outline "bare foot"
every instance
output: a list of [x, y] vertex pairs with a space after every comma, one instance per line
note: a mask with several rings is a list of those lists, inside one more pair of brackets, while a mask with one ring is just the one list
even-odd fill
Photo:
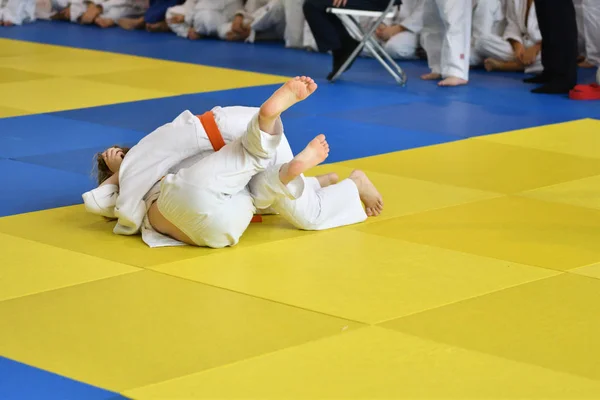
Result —
[[438, 86], [447, 87], [465, 85], [469, 82], [468, 81], [457, 77], [451, 76], [446, 78], [438, 83]]
[[578, 64], [579, 67], [584, 68], [593, 68], [596, 66], [592, 64], [586, 59]]
[[108, 28], [112, 27], [116, 25], [114, 21], [111, 19], [103, 18], [99, 17], [94, 20], [96, 25], [102, 28]]
[[89, 24], [93, 23], [100, 14], [101, 14], [102, 10], [100, 7], [92, 3], [90, 4], [89, 4], [87, 9], [80, 19], [81, 24]]
[[329, 151], [329, 146], [324, 135], [320, 134], [311, 141], [302, 152], [297, 155], [288, 163], [282, 166], [279, 174], [281, 182], [286, 185], [301, 174], [323, 162], [328, 157]]
[[321, 188], [324, 188], [334, 184], [337, 184], [339, 182], [339, 178], [337, 174], [335, 173], [330, 173], [328, 174], [316, 176], [316, 178], [319, 182]]
[[492, 58], [488, 58], [484, 60], [484, 67], [486, 71], [490, 72], [496, 70], [501, 69], [501, 66], [502, 62], [498, 60]]
[[144, 17], [140, 17], [138, 18], [122, 18], [118, 20], [117, 24], [122, 28], [126, 30], [133, 30], [140, 29], [144, 28], [145, 24]]
[[183, 23], [185, 22], [185, 18], [184, 15], [181, 15], [177, 14], [170, 18], [168, 22], [174, 24], [178, 24]]
[[432, 73], [425, 74], [421, 76], [421, 79], [424, 80], [438, 80], [442, 78], [441, 74], [430, 72]]
[[193, 29], [195, 28], [190, 28], [188, 32], [188, 39], [193, 40], [199, 40], [201, 37], [201, 35], [197, 32]]
[[267, 119], [276, 118], [286, 110], [298, 102], [304, 100], [317, 90], [317, 84], [309, 77], [302, 76], [304, 77], [297, 77], [287, 82], [274, 93], [260, 108], [260, 116]]
[[359, 170], [354, 170], [348, 178], [354, 181], [358, 189], [361, 201], [365, 206], [366, 214], [370, 217], [379, 215], [383, 210], [383, 206], [384, 206], [382, 197], [373, 184], [368, 178], [364, 172]]
[[153, 24], [146, 24], [146, 30], [149, 32], [167, 32], [171, 31], [166, 21], [160, 21], [160, 22]]

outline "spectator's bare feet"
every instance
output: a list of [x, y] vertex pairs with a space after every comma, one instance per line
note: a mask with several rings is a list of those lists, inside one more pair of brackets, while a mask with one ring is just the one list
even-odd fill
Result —
[[324, 188], [334, 184], [338, 183], [339, 179], [338, 175], [335, 173], [330, 173], [328, 174], [316, 176], [316, 178], [319, 182], [321, 188]]
[[503, 62], [492, 58], [488, 58], [484, 60], [484, 66], [485, 70], [489, 72], [497, 70], [500, 70], [503, 64]]
[[143, 29], [145, 25], [144, 17], [141, 17], [137, 18], [122, 18], [118, 20], [117, 24], [122, 28], [126, 30], [132, 30]]
[[381, 195], [376, 188], [363, 171], [356, 170], [351, 173], [349, 178], [356, 184], [362, 204], [364, 204], [366, 213], [369, 217], [378, 216], [383, 210], [383, 200]]
[[430, 72], [432, 73], [425, 74], [421, 76], [421, 79], [424, 80], [438, 80], [442, 78], [441, 74]]
[[438, 83], [438, 86], [445, 87], [451, 87], [465, 85], [469, 82], [467, 80], [452, 76], [451, 76], [444, 79]]
[[199, 40], [201, 37], [201, 35], [197, 32], [193, 29], [195, 28], [190, 28], [188, 32], [188, 39], [193, 40]]
[[586, 59], [585, 59], [577, 65], [582, 68], [593, 68], [596, 66], [592, 64]]
[[117, 24], [111, 19], [104, 18], [100, 17], [97, 17], [94, 22], [95, 22], [96, 25], [102, 28], [109, 28], [114, 26]]
[[90, 3], [87, 8], [87, 9], [80, 19], [80, 23], [83, 24], [92, 24], [99, 16], [102, 12], [102, 8], [95, 4], [91, 3]]
[[166, 22], [167, 21], [160, 21], [160, 22], [152, 24], [147, 23], [146, 26], [146, 30], [149, 32], [168, 32], [171, 30]]

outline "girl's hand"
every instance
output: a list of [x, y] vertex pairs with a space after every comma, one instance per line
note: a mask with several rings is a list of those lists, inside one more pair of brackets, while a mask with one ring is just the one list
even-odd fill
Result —
[[114, 147], [105, 151], [102, 155], [104, 161], [107, 165], [110, 171], [114, 174], [118, 173], [122, 162], [125, 155], [123, 151], [119, 148]]

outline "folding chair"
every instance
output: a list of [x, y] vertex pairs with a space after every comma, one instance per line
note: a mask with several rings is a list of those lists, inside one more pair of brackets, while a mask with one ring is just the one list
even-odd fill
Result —
[[[400, 85], [405, 86], [407, 79], [405, 72], [385, 50], [374, 36], [377, 27], [387, 18], [393, 18], [395, 15], [393, 9], [398, 0], [391, 0], [384, 11], [370, 11], [341, 8], [328, 8], [327, 12], [338, 16], [349, 32], [361, 40], [359, 45], [332, 78], [331, 81], [337, 80], [341, 75], [355, 59], [365, 47], [394, 78]], [[365, 17], [376, 18], [376, 22], [365, 32], [358, 21], [358, 17]]]

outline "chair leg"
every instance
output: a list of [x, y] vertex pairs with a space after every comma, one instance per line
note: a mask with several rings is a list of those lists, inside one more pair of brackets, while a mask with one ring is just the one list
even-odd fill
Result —
[[[386, 69], [394, 78], [398, 83], [404, 86], [406, 84], [407, 78], [404, 71], [373, 36], [369, 36], [366, 47], [369, 51]], [[352, 31], [357, 33], [362, 31], [359, 23], [354, 18], [349, 18], [347, 21], [353, 25]]]
[[[377, 21], [365, 34], [357, 21], [350, 16], [344, 15], [339, 16], [345, 26], [354, 34], [361, 39], [360, 43], [350, 56], [332, 78], [331, 81], [333, 82], [338, 79], [365, 47], [392, 76], [398, 83], [404, 86], [406, 82], [406, 75], [402, 69], [373, 37], [373, 35], [380, 21], [384, 19], [386, 12]], [[393, 65], [394, 70], [389, 64]]]

